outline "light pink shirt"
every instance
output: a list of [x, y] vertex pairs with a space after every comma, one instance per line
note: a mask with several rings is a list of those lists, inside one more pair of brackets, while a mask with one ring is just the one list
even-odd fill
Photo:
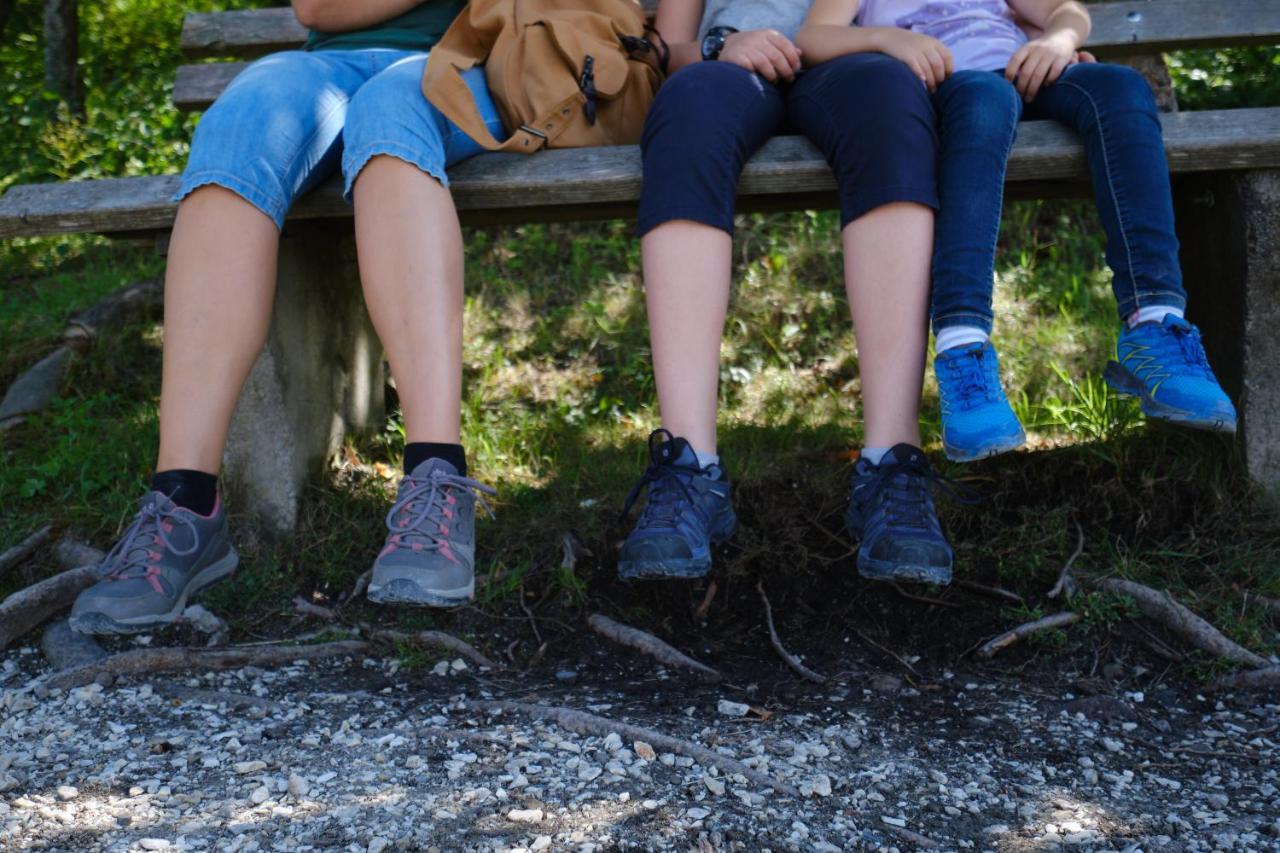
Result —
[[854, 22], [858, 26], [903, 28], [939, 39], [952, 51], [956, 70], [1003, 70], [1016, 51], [1027, 41], [1027, 37], [1015, 23], [1014, 15], [1005, 0], [862, 0]]

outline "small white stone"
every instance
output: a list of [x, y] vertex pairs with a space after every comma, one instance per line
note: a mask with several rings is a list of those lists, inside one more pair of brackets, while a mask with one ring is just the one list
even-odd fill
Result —
[[287, 785], [288, 793], [296, 798], [300, 798], [306, 796], [310, 789], [310, 784], [305, 778], [295, 773], [291, 773], [288, 778]]
[[633, 748], [635, 753], [638, 757], [647, 761], [653, 761], [656, 757], [656, 753], [652, 746], [646, 742], [642, 741], [634, 741]]
[[602, 775], [602, 769], [596, 765], [588, 764], [584, 764], [578, 768], [577, 776], [580, 781], [589, 782], [594, 780]]
[[540, 822], [544, 819], [544, 812], [540, 809], [513, 809], [507, 813], [507, 818], [512, 821], [533, 823]]
[[142, 838], [138, 843], [141, 848], [145, 850], [154, 851], [168, 850], [171, 846], [171, 842], [165, 839], [153, 838]]
[[1103, 738], [1102, 741], [1104, 747], [1111, 752], [1119, 752], [1123, 750], [1124, 746], [1122, 742], [1108, 738]]
[[710, 815], [711, 811], [707, 809], [696, 807], [687, 809], [686, 816], [695, 821], [704, 819]]
[[265, 770], [267, 766], [265, 762], [258, 760], [241, 762], [234, 764], [233, 769], [237, 774], [244, 775]]
[[383, 837], [379, 836], [374, 838], [370, 841], [367, 849], [368, 853], [382, 853], [390, 844], [389, 840]]
[[611, 732], [605, 739], [603, 744], [606, 749], [611, 752], [615, 752], [622, 748], [623, 742], [620, 736], [616, 733]]
[[541, 835], [536, 837], [530, 846], [530, 851], [538, 851], [546, 849], [550, 847], [552, 843], [552, 837], [548, 835]]
[[79, 792], [77, 788], [70, 786], [60, 786], [56, 788], [56, 794], [59, 800], [66, 801], [70, 801], [75, 799], [79, 796]]
[[251, 793], [250, 798], [253, 803], [258, 804], [264, 803], [270, 797], [270, 792], [266, 786], [260, 786]]
[[901, 828], [906, 828], [906, 821], [904, 818], [882, 815], [880, 819], [885, 824]]
[[727, 700], [721, 699], [718, 704], [718, 710], [720, 714], [732, 717], [741, 717], [746, 715], [751, 710], [748, 705]]
[[724, 794], [726, 789], [725, 783], [721, 780], [713, 777], [707, 776], [703, 780], [706, 787], [711, 793], [718, 796]]

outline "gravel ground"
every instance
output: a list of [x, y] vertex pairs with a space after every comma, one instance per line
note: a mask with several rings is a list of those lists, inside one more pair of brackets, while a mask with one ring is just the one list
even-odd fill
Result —
[[[1144, 692], [1131, 672], [1103, 684], [1066, 675], [1051, 688], [1021, 679], [939, 671], [914, 685], [890, 673], [862, 674], [825, 687], [793, 686], [780, 702], [777, 688], [693, 685], [634, 658], [612, 661], [609, 675], [574, 671], [499, 677], [456, 662], [404, 671], [396, 660], [332, 661], [186, 677], [134, 679], [37, 696], [28, 685], [44, 666], [35, 651], [23, 648], [0, 658], [0, 850], [603, 850], [626, 849], [735, 850], [963, 849], [984, 850], [1280, 850], [1280, 708], [1274, 695], [1211, 696], [1156, 684]], [[461, 708], [465, 699], [498, 698], [569, 706], [709, 746], [800, 790], [788, 796], [618, 734], [583, 736], [523, 716], [478, 714]]]

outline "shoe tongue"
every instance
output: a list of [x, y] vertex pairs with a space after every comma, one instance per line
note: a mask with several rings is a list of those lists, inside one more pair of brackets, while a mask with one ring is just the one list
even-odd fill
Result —
[[452, 476], [457, 476], [458, 472], [457, 468], [444, 459], [432, 457], [425, 460], [415, 467], [409, 476], [416, 479], [425, 479], [430, 477], [433, 472], [438, 470], [447, 475]]
[[914, 463], [927, 465], [927, 459], [922, 450], [906, 443], [900, 443], [888, 450], [881, 459], [880, 465], [899, 463]]
[[669, 465], [699, 469], [697, 457], [691, 446], [685, 439], [677, 437], [657, 444], [653, 452], [653, 461], [657, 464]]

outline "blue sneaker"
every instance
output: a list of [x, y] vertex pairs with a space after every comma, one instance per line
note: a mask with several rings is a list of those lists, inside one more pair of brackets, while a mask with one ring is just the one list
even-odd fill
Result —
[[937, 355], [934, 360], [934, 369], [938, 384], [941, 406], [943, 447], [946, 458], [960, 462], [972, 461], [1015, 449], [1025, 443], [1025, 433], [1000, 384], [997, 352], [989, 341], [950, 348]]
[[712, 545], [729, 540], [736, 528], [737, 520], [731, 502], [729, 480], [720, 466], [698, 467], [696, 456], [686, 440], [673, 436], [667, 430], [658, 429], [649, 436], [651, 464], [628, 497], [623, 512], [627, 514], [643, 488], [648, 488], [647, 501], [643, 512], [621, 550], [617, 574], [624, 580], [679, 578], [692, 579], [704, 577], [710, 569]]
[[845, 524], [852, 537], [861, 541], [856, 560], [859, 576], [874, 580], [907, 581], [944, 585], [951, 582], [953, 553], [942, 533], [930, 491], [930, 483], [943, 480], [932, 468], [922, 450], [904, 443], [891, 448], [876, 466], [861, 458], [855, 464], [850, 500]]
[[1150, 321], [1122, 329], [1117, 344], [1117, 361], [1109, 362], [1104, 372], [1105, 381], [1119, 393], [1139, 397], [1143, 412], [1149, 417], [1204, 430], [1234, 433], [1237, 427], [1237, 415], [1234, 406], [1217, 381], [1208, 363], [1198, 328], [1184, 319], [1167, 313], [1161, 322]]

